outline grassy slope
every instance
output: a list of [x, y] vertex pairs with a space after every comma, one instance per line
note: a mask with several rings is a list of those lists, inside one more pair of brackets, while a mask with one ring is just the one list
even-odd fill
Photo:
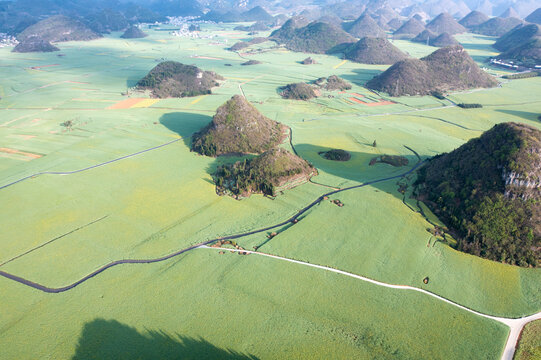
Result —
[[[412, 164], [416, 158], [402, 145], [410, 145], [424, 157], [451, 150], [500, 121], [526, 121], [532, 125], [541, 87], [540, 78], [512, 81], [499, 89], [454, 95], [455, 100], [484, 103], [484, 109], [464, 110], [453, 108], [395, 115], [367, 116], [443, 105], [440, 101], [429, 97], [399, 98], [396, 105], [369, 107], [344, 103], [344, 95], [304, 102], [281, 100], [275, 89], [292, 81], [306, 81], [335, 74], [355, 84], [351, 92], [374, 96], [359, 86], [385, 67], [344, 63], [336, 57], [314, 55], [318, 65], [297, 65], [304, 55], [279, 51], [249, 57], [265, 62], [254, 69], [236, 66], [246, 60], [204, 40], [170, 38], [166, 33], [151, 32], [148, 38], [129, 41], [108, 38], [85, 43], [65, 43], [61, 48], [65, 58], [50, 54], [11, 54], [8, 49], [0, 49], [7, 67], [2, 67], [0, 136], [3, 146], [47, 155], [29, 162], [0, 157], [1, 184], [41, 170], [72, 170], [154, 146], [194, 132], [207, 123], [216, 108], [238, 91], [239, 83], [261, 112], [292, 127], [298, 153], [321, 170], [315, 181], [340, 187], [403, 172], [385, 165], [368, 166], [369, 159], [378, 154], [406, 155]], [[85, 173], [63, 177], [41, 176], [0, 191], [1, 197], [9, 206], [0, 208], [0, 260], [4, 260], [108, 214], [105, 219], [1, 268], [54, 287], [64, 285], [115, 258], [157, 256], [215, 236], [237, 233], [281, 221], [329, 189], [309, 183], [271, 201], [258, 196], [240, 202], [216, 196], [208, 173], [220, 161], [194, 155], [183, 140], [166, 148]], [[400, 202], [394, 181], [340, 195], [344, 208], [325, 203], [313, 210], [307, 218], [266, 244], [264, 250], [341, 268], [386, 281], [421, 286], [422, 277], [430, 275], [429, 289], [481, 311], [517, 317], [540, 309], [540, 270], [513, 268], [458, 253], [441, 244], [427, 248], [429, 225]], [[133, 326], [211, 337], [207, 340], [224, 347], [234, 342], [236, 350], [251, 351], [243, 320], [227, 315], [220, 303], [213, 301], [204, 307], [217, 316], [224, 328], [242, 332], [237, 338], [205, 334], [205, 322], [216, 318], [187, 319], [187, 314], [144, 316], [176, 296], [184, 296], [179, 303], [189, 303], [197, 292], [176, 284], [174, 295], [167, 288], [172, 280], [196, 274], [203, 261], [196, 260], [183, 271], [166, 271], [170, 263], [127, 270], [112, 270], [71, 293], [47, 297], [0, 278], [0, 288], [10, 311], [2, 312], [0, 337], [10, 351], [16, 351], [38, 324], [59, 320], [63, 306], [74, 311], [60, 326], [66, 339], [55, 351], [55, 342], [44, 335], [36, 341], [43, 353], [70, 355], [83, 324], [101, 316]], [[186, 61], [206, 70], [214, 70], [230, 79], [211, 96], [199, 99], [167, 99], [146, 109], [106, 110], [111, 104], [126, 99], [119, 94], [147, 73], [165, 53], [168, 58]], [[353, 329], [386, 326], [382, 321], [358, 319], [372, 313], [375, 303], [369, 303], [359, 312], [357, 299], [380, 294], [372, 287], [356, 294], [346, 285], [340, 291], [355, 302], [346, 304], [349, 316], [336, 309], [334, 322], [360, 321]], [[481, 350], [467, 342], [463, 350], [497, 353], [506, 333], [481, 323], [482, 330], [458, 331], [456, 336], [435, 336], [429, 351], [438, 351], [457, 341], [458, 334], [496, 331], [493, 342]], [[239, 303], [249, 308], [261, 301], [255, 290], [249, 277], [243, 291], [254, 294], [244, 300], [233, 297], [236, 281], [209, 280], [201, 299], [218, 297], [210, 286], [219, 286], [231, 295], [228, 309]], [[418, 317], [411, 304], [404, 305], [404, 294], [389, 293], [397, 300], [388, 305], [400, 314], [390, 324]], [[429, 310], [431, 326], [421, 328], [439, 335], [455, 310]], [[103, 292], [111, 299], [117, 290], [121, 294], [142, 294], [121, 307], [101, 307], [97, 299]], [[350, 151], [353, 159], [345, 164], [323, 160], [316, 152], [337, 147]], [[396, 348], [407, 349], [415, 346], [396, 336], [391, 326], [377, 329]], [[427, 55], [433, 48], [396, 40], [394, 44], [416, 56]], [[263, 261], [250, 260], [250, 266], [242, 267], [244, 275], [279, 271], [286, 265], [274, 263], [260, 271], [251, 271]], [[282, 319], [269, 322], [264, 331], [284, 331], [280, 348], [289, 349]], [[470, 38], [481, 59], [487, 54], [486, 38]], [[308, 303], [315, 309], [310, 321], [324, 321], [326, 305]], [[364, 353], [345, 342], [336, 345], [344, 355]], [[333, 331], [327, 330], [321, 351], [332, 348]], [[73, 131], [64, 133], [60, 123], [71, 118], [76, 124]], [[281, 294], [277, 287], [257, 286], [258, 293]], [[245, 240], [248, 247], [266, 241], [263, 234]], [[264, 355], [270, 345], [259, 338], [256, 353]], [[187, 57], [195, 53], [224, 60], [207, 60]], [[302, 271], [291, 287], [298, 287], [306, 280]], [[32, 70], [28, 67], [57, 63], [61, 66]], [[419, 325], [412, 331], [402, 324], [403, 333], [419, 333]], [[300, 338], [301, 324], [289, 331]], [[300, 311], [292, 300], [290, 317]], [[395, 316], [384, 309], [378, 312], [389, 319]], [[137, 272], [138, 283], [125, 284]], [[249, 321], [265, 324], [263, 316]], [[239, 35], [226, 35], [233, 44]], [[76, 81], [90, 84], [56, 83], [62, 81]], [[144, 286], [153, 286], [152, 291], [139, 290]], [[87, 313], [78, 313], [81, 306], [89, 309]], [[26, 141], [20, 135], [36, 135]], [[129, 296], [118, 295], [112, 303]], [[281, 278], [299, 272], [297, 268]], [[369, 146], [377, 139], [378, 148]], [[86, 296], [89, 288], [96, 295]], [[471, 316], [467, 323], [479, 321]], [[186, 329], [177, 327], [186, 321]]]

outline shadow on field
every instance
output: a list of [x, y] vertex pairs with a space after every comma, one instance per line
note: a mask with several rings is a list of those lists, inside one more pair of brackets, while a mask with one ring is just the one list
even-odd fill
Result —
[[356, 69], [352, 71], [355, 74], [344, 74], [340, 75], [342, 78], [354, 84], [359, 86], [363, 86], [370, 80], [377, 75], [383, 72], [379, 70]]
[[[499, 50], [497, 50], [491, 46], [491, 44], [470, 43], [469, 43], [461, 43], [462, 46], [467, 50], [477, 50], [491, 52], [496, 52]], [[484, 56], [485, 59], [488, 56]]]
[[471, 57], [476, 63], [481, 64], [487, 63], [490, 56], [486, 55], [472, 55], [470, 54]]
[[539, 122], [539, 116], [541, 116], [541, 111], [540, 113], [536, 113], [523, 111], [513, 110], [497, 109], [496, 112], [499, 112], [518, 117], [522, 119], [525, 119]]
[[255, 360], [257, 357], [240, 353], [230, 349], [221, 349], [201, 338], [197, 339], [176, 334], [172, 336], [162, 331], [147, 330], [145, 334], [139, 333], [136, 329], [114, 320], [96, 319], [84, 325], [76, 350], [72, 360], [102, 359], [100, 360], [127, 359], [152, 360], [161, 359], [216, 359], [239, 360]]
[[[404, 173], [413, 167], [419, 160], [417, 156], [405, 148], [401, 155], [408, 160], [408, 165], [397, 167], [384, 163], [377, 163], [370, 166], [370, 160], [380, 155], [384, 155], [383, 153], [379, 154], [347, 151], [352, 155], [350, 161], [334, 161], [326, 159], [318, 153], [330, 151], [331, 148], [306, 144], [296, 144], [295, 148], [300, 156], [311, 163], [318, 169], [324, 172], [342, 179], [349, 180], [361, 183], [394, 176]], [[377, 190], [387, 192], [398, 198], [402, 199], [402, 195], [397, 191], [398, 187], [397, 183], [401, 180], [399, 178], [374, 184], [370, 185]], [[318, 184], [320, 181], [316, 175], [312, 180]], [[325, 185], [336, 186], [340, 185], [336, 183]], [[429, 156], [421, 155], [421, 159], [425, 159]], [[367, 147], [372, 145], [365, 144]]]
[[176, 133], [183, 138], [185, 144], [189, 149], [191, 146], [191, 138], [193, 134], [208, 124], [212, 119], [212, 117], [195, 113], [177, 112], [172, 113], [168, 113], [161, 116], [160, 123], [170, 130]]

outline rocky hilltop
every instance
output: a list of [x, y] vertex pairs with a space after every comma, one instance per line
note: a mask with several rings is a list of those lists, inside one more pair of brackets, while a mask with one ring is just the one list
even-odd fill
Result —
[[33, 52], [50, 52], [59, 51], [60, 49], [49, 42], [42, 39], [38, 37], [29, 37], [15, 46], [12, 52], [24, 53]]
[[271, 149], [281, 143], [285, 137], [287, 127], [263, 115], [251, 104], [243, 97], [239, 95], [235, 95], [223, 105], [219, 107], [210, 124], [192, 136], [192, 150], [201, 154], [209, 156], [216, 156], [228, 154], [260, 154]]
[[458, 238], [458, 249], [493, 260], [521, 266], [535, 266], [540, 264], [541, 258], [541, 131], [527, 125], [515, 123], [501, 123], [486, 132], [479, 138], [473, 139], [452, 152], [434, 157], [420, 170], [417, 182], [419, 186], [419, 196]]
[[306, 161], [282, 148], [276, 147], [255, 158], [241, 161], [232, 164], [219, 167], [213, 177], [216, 184], [216, 190], [219, 195], [231, 195], [237, 199], [247, 197], [254, 193], [260, 193], [271, 196], [276, 196], [279, 192], [302, 184], [308, 181], [312, 176], [317, 175], [317, 170]]

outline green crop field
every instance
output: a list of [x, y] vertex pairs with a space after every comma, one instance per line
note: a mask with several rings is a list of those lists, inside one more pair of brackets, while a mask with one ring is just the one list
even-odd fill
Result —
[[525, 326], [520, 339], [514, 359], [519, 360], [529, 360], [536, 359], [541, 357], [541, 320], [537, 320], [530, 323]]
[[[541, 78], [504, 81], [498, 88], [451, 94], [448, 101], [427, 96], [393, 98], [367, 90], [362, 85], [387, 67], [346, 62], [336, 56], [312, 55], [317, 65], [300, 65], [307, 54], [291, 52], [266, 41], [238, 54], [226, 49], [247, 35], [228, 25], [203, 25], [202, 39], [175, 37], [166, 32], [148, 30], [149, 38], [124, 41], [117, 32], [96, 41], [60, 43], [61, 52], [20, 54], [0, 48], [0, 270], [51, 288], [67, 286], [114, 260], [159, 258], [203, 241], [258, 230], [287, 220], [322, 195], [334, 190], [403, 174], [424, 159], [454, 149], [498, 123], [512, 120], [539, 127]], [[63, 293], [47, 294], [0, 276], [0, 359], [25, 358], [75, 359], [160, 358], [300, 358], [492, 359], [500, 357], [509, 331], [504, 324], [471, 313], [424, 294], [385, 288], [324, 270], [255, 255], [220, 254], [218, 249], [197, 249], [159, 263], [117, 265]], [[235, 240], [244, 248], [338, 269], [386, 283], [422, 288], [476, 311], [501, 317], [520, 317], [541, 311], [541, 270], [505, 265], [458, 252], [429, 233], [431, 226], [410, 196], [416, 172], [405, 176], [332, 195], [302, 215], [298, 224], [290, 224]], [[236, 161], [238, 157], [210, 158], [190, 152], [191, 135], [209, 123], [217, 107], [241, 91], [261, 113], [290, 127], [294, 149], [319, 170], [311, 182], [287, 191], [273, 199], [257, 195], [241, 201], [216, 195], [211, 175], [219, 164]], [[226, 78], [213, 94], [191, 98], [146, 101], [148, 94], [132, 92], [133, 85], [163, 59], [178, 61], [216, 72]], [[314, 80], [336, 74], [354, 85], [344, 93], [324, 91], [321, 97], [306, 102], [281, 99], [278, 89], [289, 83]], [[456, 37], [480, 65], [496, 51], [490, 47], [495, 38], [467, 34]], [[392, 43], [414, 57], [426, 56], [436, 48], [397, 39]], [[327, 161], [317, 153], [337, 147], [352, 153], [350, 162]], [[370, 166], [370, 160], [383, 154], [405, 156], [408, 166], [396, 167], [380, 163]], [[482, 109], [463, 109], [453, 106], [453, 102], [481, 103]], [[262, 62], [256, 66], [239, 66], [250, 58]], [[74, 172], [132, 154], [127, 158], [82, 171]], [[345, 205], [341, 208], [328, 201], [337, 199]], [[397, 190], [406, 185], [406, 197]], [[490, 68], [490, 73], [503, 74], [501, 70]], [[279, 234], [269, 240], [270, 231]]]

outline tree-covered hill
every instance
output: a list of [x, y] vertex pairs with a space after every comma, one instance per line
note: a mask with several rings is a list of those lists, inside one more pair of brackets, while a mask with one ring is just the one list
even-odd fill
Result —
[[57, 15], [45, 19], [27, 28], [16, 37], [21, 42], [22, 42], [31, 37], [37, 37], [49, 42], [80, 41], [94, 40], [102, 36], [93, 31], [80, 21], [78, 20], [61, 15]]
[[419, 196], [458, 238], [458, 249], [493, 260], [523, 266], [536, 266], [541, 262], [541, 131], [527, 125], [515, 123], [502, 123], [487, 131], [479, 138], [473, 139], [452, 152], [434, 157], [420, 170], [417, 182], [419, 186]]
[[210, 94], [212, 88], [219, 85], [218, 80], [224, 79], [214, 72], [204, 71], [192, 65], [187, 65], [173, 61], [166, 61], [159, 64], [155, 67], [143, 78], [137, 84], [138, 89], [151, 91], [152, 96], [159, 98], [182, 97], [188, 97], [206, 94]]
[[369, 88], [387, 93], [392, 96], [413, 95], [427, 95], [435, 91], [443, 92], [476, 88], [487, 88], [496, 86], [497, 82], [494, 78], [480, 68], [460, 45], [440, 49], [421, 59], [408, 59], [397, 62], [383, 73], [375, 77], [365, 85]]

